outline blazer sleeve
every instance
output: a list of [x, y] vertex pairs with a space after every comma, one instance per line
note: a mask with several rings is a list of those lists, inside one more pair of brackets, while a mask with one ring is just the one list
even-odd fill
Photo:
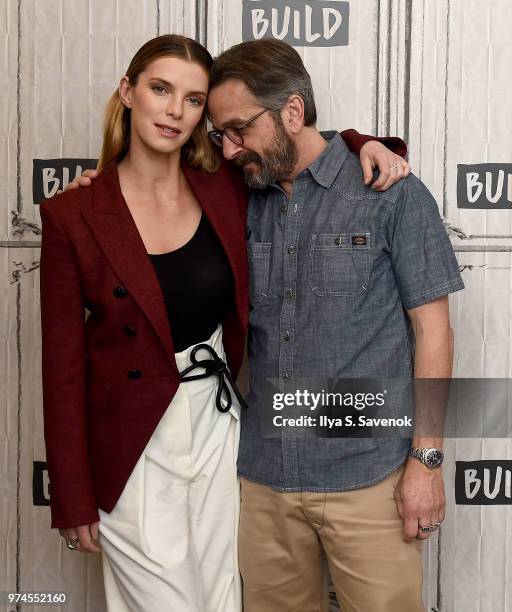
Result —
[[247, 214], [249, 191], [244, 179], [242, 170], [236, 166], [233, 162], [226, 160], [221, 156], [220, 163], [226, 173], [234, 188], [236, 195], [238, 207], [245, 223]]
[[373, 140], [380, 142], [396, 154], [404, 158], [406, 157], [408, 149], [406, 143], [401, 139], [397, 137], [378, 137], [370, 135], [361, 134], [354, 129], [348, 129], [340, 133], [343, 139], [352, 152], [358, 155], [363, 145], [367, 142]]
[[55, 202], [41, 204], [42, 234], [40, 273], [42, 344], [42, 373], [44, 430], [50, 486], [51, 528], [74, 527], [91, 523], [99, 519], [89, 466], [86, 418], [85, 411], [85, 312], [79, 271], [74, 251], [55, 214]]

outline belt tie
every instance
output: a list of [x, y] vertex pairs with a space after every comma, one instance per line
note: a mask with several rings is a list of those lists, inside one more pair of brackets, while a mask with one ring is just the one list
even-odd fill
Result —
[[[214, 375], [218, 377], [218, 386], [216, 394], [216, 407], [221, 413], [225, 413], [229, 411], [232, 405], [232, 395], [226, 382], [226, 378], [241, 406], [247, 410], [247, 405], [235, 383], [233, 380], [226, 363], [220, 358], [216, 352], [210, 345], [202, 343], [195, 346], [190, 353], [190, 359], [192, 364], [179, 373], [181, 382], [185, 382], [207, 378]], [[211, 359], [197, 359], [196, 354], [202, 348], [210, 354]], [[204, 373], [185, 376], [197, 368], [202, 368], [206, 370]], [[223, 392], [226, 400], [226, 406], [222, 405], [222, 396]]]

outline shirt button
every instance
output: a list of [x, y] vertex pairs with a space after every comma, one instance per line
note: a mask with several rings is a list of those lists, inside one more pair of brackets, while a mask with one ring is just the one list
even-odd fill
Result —
[[280, 209], [283, 213], [287, 212], [288, 208], [288, 204], [282, 204]]
[[123, 329], [124, 329], [125, 334], [131, 337], [133, 337], [136, 335], [136, 331], [134, 327], [130, 325], [125, 325]]
[[295, 247], [292, 245], [288, 247], [288, 254], [292, 255], [293, 254], [295, 253]]
[[342, 237], [338, 236], [335, 239], [335, 244], [338, 246], [342, 245]]
[[141, 370], [136, 369], [128, 371], [128, 378], [134, 380], [139, 378], [142, 376], [142, 372], [140, 371]]
[[286, 298], [291, 300], [292, 299], [294, 298], [294, 291], [291, 289], [289, 289], [286, 293]]
[[124, 286], [119, 286], [115, 288], [114, 287], [113, 293], [115, 297], [119, 298], [123, 298], [127, 296], [128, 292]]
[[287, 380], [288, 378], [289, 380], [289, 374], [290, 373], [286, 372], [283, 374], [283, 378]]
[[289, 341], [291, 337], [291, 334], [289, 330], [287, 330], [283, 336], [282, 340], [283, 339], [285, 341]]

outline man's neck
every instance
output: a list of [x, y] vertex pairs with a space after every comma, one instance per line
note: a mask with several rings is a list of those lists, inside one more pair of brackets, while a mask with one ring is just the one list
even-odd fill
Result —
[[318, 158], [325, 148], [327, 144], [325, 140], [315, 127], [306, 127], [294, 140], [298, 153], [298, 159], [293, 171], [292, 176], [288, 179], [279, 181], [279, 184], [289, 197], [293, 189], [293, 182], [300, 173], [307, 168]]

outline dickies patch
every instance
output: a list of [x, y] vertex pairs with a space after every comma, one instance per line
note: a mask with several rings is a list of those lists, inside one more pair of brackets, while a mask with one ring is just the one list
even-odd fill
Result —
[[352, 236], [352, 245], [355, 246], [365, 246], [367, 243], [367, 237], [364, 235], [356, 235]]

